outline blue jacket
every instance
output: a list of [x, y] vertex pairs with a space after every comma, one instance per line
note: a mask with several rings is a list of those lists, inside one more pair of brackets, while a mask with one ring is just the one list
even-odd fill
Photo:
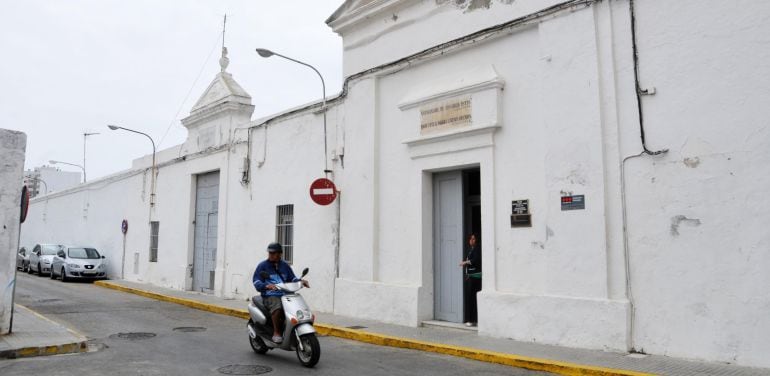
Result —
[[[267, 286], [271, 284], [275, 284], [287, 282], [298, 282], [300, 279], [296, 277], [290, 266], [282, 260], [278, 262], [277, 269], [275, 264], [274, 264], [266, 260], [259, 263], [252, 277], [253, 284], [257, 291], [259, 291], [263, 297], [272, 296], [284, 296], [283, 292], [279, 290], [268, 290]], [[263, 270], [270, 276], [266, 279], [263, 279], [260, 275]]]

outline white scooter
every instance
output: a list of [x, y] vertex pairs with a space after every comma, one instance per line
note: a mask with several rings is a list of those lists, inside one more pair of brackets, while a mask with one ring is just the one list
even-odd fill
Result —
[[[273, 349], [280, 349], [288, 351], [295, 351], [300, 362], [306, 367], [314, 367], [320, 359], [320, 345], [316, 336], [316, 331], [313, 325], [315, 317], [301, 296], [296, 292], [303, 288], [302, 282], [293, 282], [289, 283], [279, 283], [274, 286], [285, 293], [281, 298], [283, 308], [285, 316], [285, 328], [283, 332], [283, 343], [272, 343], [273, 327], [270, 313], [263, 304], [262, 297], [258, 295], [253, 297], [248, 307], [250, 319], [247, 325], [251, 347], [258, 354], [264, 354]], [[305, 268], [302, 273], [301, 279], [308, 274], [309, 269]], [[268, 278], [267, 273], [263, 272], [262, 278]]]

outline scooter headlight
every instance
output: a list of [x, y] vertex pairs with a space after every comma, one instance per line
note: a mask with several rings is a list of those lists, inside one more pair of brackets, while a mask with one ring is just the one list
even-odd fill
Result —
[[312, 318], [312, 313], [308, 310], [299, 310], [296, 312], [296, 316], [297, 320], [301, 321], [304, 320], [311, 320]]

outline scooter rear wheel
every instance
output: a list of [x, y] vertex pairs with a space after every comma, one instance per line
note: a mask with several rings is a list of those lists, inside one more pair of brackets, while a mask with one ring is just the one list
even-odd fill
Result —
[[[265, 344], [262, 339], [257, 335], [256, 338], [252, 338], [251, 335], [248, 335], [250, 344], [254, 352], [261, 355], [266, 353], [269, 349]], [[248, 324], [253, 330], [254, 326], [254, 322], [251, 320], [249, 320]]]
[[296, 351], [298, 359], [302, 364], [304, 366], [310, 368], [315, 366], [319, 361], [321, 352], [320, 345], [316, 336], [314, 333], [311, 333], [300, 336], [300, 340], [304, 351], [300, 350], [300, 346], [298, 344]]

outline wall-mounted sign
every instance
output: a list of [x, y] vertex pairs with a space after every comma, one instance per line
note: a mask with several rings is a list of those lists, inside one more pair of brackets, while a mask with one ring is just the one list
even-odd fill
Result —
[[516, 201], [512, 201], [512, 213], [515, 214], [529, 214], [529, 207], [528, 200], [514, 200]]
[[471, 96], [462, 96], [431, 103], [420, 107], [420, 117], [421, 121], [420, 128], [420, 134], [422, 135], [471, 125], [472, 118], [471, 113]]
[[585, 195], [573, 195], [569, 196], [561, 196], [561, 211], [574, 210], [581, 210], [585, 209]]
[[319, 178], [312, 183], [310, 187], [310, 194], [311, 198], [316, 204], [324, 206], [331, 204], [335, 200], [337, 196], [337, 192], [335, 184], [331, 180], [324, 178]]
[[22, 187], [22, 191], [20, 209], [21, 210], [20, 215], [20, 223], [24, 223], [26, 219], [28, 213], [30, 196], [28, 189], [24, 184]]
[[512, 203], [511, 227], [531, 227], [531, 215], [529, 212], [529, 204], [528, 200], [513, 200]]

